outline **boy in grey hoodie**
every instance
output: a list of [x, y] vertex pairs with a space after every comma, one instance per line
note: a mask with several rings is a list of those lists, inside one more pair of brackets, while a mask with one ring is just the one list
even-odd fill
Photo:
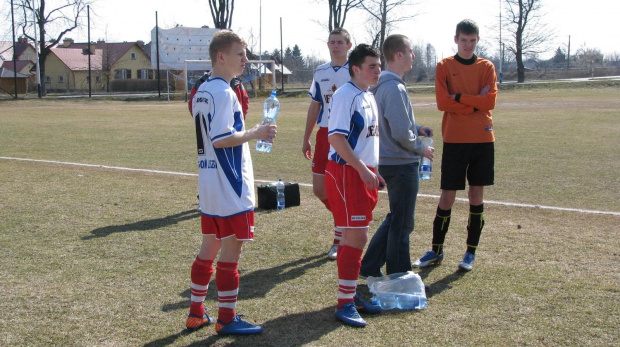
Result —
[[390, 211], [372, 238], [362, 261], [360, 277], [382, 276], [381, 268], [385, 263], [387, 274], [410, 271], [412, 267], [409, 248], [409, 236], [413, 230], [415, 205], [418, 191], [418, 170], [421, 156], [433, 159], [435, 148], [423, 145], [418, 135], [433, 136], [433, 129], [416, 124], [412, 107], [403, 78], [405, 72], [411, 70], [415, 57], [410, 40], [405, 35], [390, 35], [383, 44], [383, 53], [387, 62], [387, 69], [381, 73], [379, 83], [369, 89], [375, 96], [378, 108], [380, 140], [379, 159], [379, 172], [384, 178], [387, 185]]

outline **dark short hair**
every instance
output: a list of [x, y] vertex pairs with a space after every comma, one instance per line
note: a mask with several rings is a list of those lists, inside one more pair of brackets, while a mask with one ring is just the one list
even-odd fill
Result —
[[456, 32], [455, 36], [457, 36], [458, 37], [460, 33], [467, 35], [474, 34], [479, 35], [479, 28], [477, 24], [472, 20], [468, 19], [463, 20], [457, 24], [456, 28]]
[[351, 43], [351, 40], [349, 32], [346, 29], [342, 28], [334, 28], [330, 33], [328, 37], [331, 37], [331, 35], [342, 35], [345, 39], [347, 44]]
[[395, 58], [396, 53], [401, 52], [405, 53], [410, 46], [410, 41], [407, 36], [398, 34], [394, 34], [387, 37], [384, 42], [382, 47], [383, 51], [383, 55], [385, 56], [386, 60], [391, 62], [394, 61], [394, 56]]
[[222, 30], [215, 33], [209, 46], [209, 53], [211, 61], [214, 62], [217, 57], [217, 53], [227, 51], [231, 48], [232, 44], [236, 42], [244, 46], [247, 46], [246, 42], [238, 35], [232, 31], [226, 30]]
[[351, 51], [348, 57], [349, 71], [350, 76], [353, 77], [353, 71], [352, 67], [356, 66], [360, 69], [367, 56], [374, 57], [380, 57], [380, 53], [378, 49], [367, 44], [359, 44]]

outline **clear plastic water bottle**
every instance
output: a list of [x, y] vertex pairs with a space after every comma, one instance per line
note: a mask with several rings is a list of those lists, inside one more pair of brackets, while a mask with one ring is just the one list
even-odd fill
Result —
[[[276, 92], [277, 91], [273, 90], [268, 98], [264, 101], [263, 108], [263, 119], [261, 124], [276, 125], [276, 117], [279, 111], [280, 105], [279, 101], [276, 97]], [[264, 140], [258, 139], [256, 143], [256, 150], [260, 152], [264, 152], [266, 153], [270, 152], [272, 147], [272, 143]]]
[[285, 207], [285, 186], [281, 178], [279, 180], [276, 186], [277, 194], [277, 209], [282, 211]]
[[409, 271], [405, 273], [397, 273], [381, 277], [368, 277], [366, 281], [370, 291], [375, 295], [371, 298], [371, 302], [380, 306], [383, 310], [398, 309], [410, 310], [415, 309], [419, 310], [427, 308], [426, 290], [423, 282], [418, 274]]
[[[419, 168], [419, 180], [430, 180], [432, 172], [432, 162], [426, 157], [422, 156]], [[433, 146], [433, 139], [429, 136], [431, 131], [427, 130], [426, 131], [427, 136], [421, 139], [422, 143], [423, 143], [427, 146]]]

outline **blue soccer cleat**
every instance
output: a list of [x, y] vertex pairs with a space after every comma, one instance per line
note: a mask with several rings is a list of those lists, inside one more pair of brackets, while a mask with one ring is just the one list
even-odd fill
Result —
[[475, 255], [471, 253], [467, 252], [466, 252], [463, 259], [459, 264], [459, 268], [465, 271], [471, 271], [473, 268], [475, 257]]
[[217, 334], [222, 335], [246, 335], [259, 334], [263, 332], [263, 327], [261, 326], [253, 325], [244, 321], [241, 319], [242, 315], [237, 315], [230, 324], [223, 324], [218, 318], [215, 328]]
[[350, 302], [343, 305], [341, 309], [337, 309], [335, 313], [336, 318], [346, 324], [355, 327], [365, 327], [367, 324], [365, 320], [360, 316], [356, 308], [355, 302]]
[[381, 312], [382, 310], [380, 305], [373, 304], [365, 301], [358, 295], [360, 294], [356, 294], [355, 298], [354, 296], [354, 301], [356, 308], [359, 313], [363, 313], [376, 314]]
[[443, 259], [444, 255], [443, 253], [437, 255], [434, 251], [430, 250], [429, 249], [422, 257], [415, 261], [412, 265], [413, 267], [422, 268], [427, 267], [433, 264], [440, 264]]

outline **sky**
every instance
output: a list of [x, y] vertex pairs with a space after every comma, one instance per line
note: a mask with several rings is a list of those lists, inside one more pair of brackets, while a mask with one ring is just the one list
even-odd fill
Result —
[[[231, 28], [247, 40], [251, 32], [257, 37], [254, 51], [272, 51], [280, 48], [280, 19], [282, 22], [282, 44], [284, 49], [298, 45], [303, 55], [329, 59], [329, 55], [326, 47], [328, 7], [325, 0], [236, 0]], [[91, 40], [104, 39], [108, 42], [136, 41], [141, 40], [149, 43], [151, 30], [155, 25], [156, 10], [160, 28], [170, 28], [179, 25], [190, 27], [213, 26], [208, 0], [96, 0], [91, 7]], [[390, 32], [407, 35], [414, 44], [434, 45], [438, 59], [454, 54], [456, 45], [453, 40], [456, 23], [465, 18], [470, 18], [479, 23], [481, 42], [493, 56], [498, 50], [500, 0], [412, 0], [417, 4], [401, 9], [406, 14], [413, 14], [414, 18], [400, 23]], [[596, 48], [605, 54], [620, 52], [620, 24], [615, 7], [616, 0], [591, 0], [586, 2], [573, 0], [541, 0], [544, 15], [543, 20], [555, 34], [548, 53], [540, 57], [550, 57], [558, 47], [566, 48], [570, 38], [572, 53], [585, 44], [589, 48]], [[366, 27], [369, 15], [359, 10], [349, 11], [344, 27], [351, 33], [354, 44], [370, 42]], [[66, 35], [78, 42], [87, 42], [87, 30], [83, 29]], [[4, 21], [2, 35], [4, 40], [11, 40], [9, 21]], [[2, 12], [9, 11], [5, 2]], [[509, 33], [503, 31], [504, 37]], [[258, 41], [259, 32], [262, 39]]]

